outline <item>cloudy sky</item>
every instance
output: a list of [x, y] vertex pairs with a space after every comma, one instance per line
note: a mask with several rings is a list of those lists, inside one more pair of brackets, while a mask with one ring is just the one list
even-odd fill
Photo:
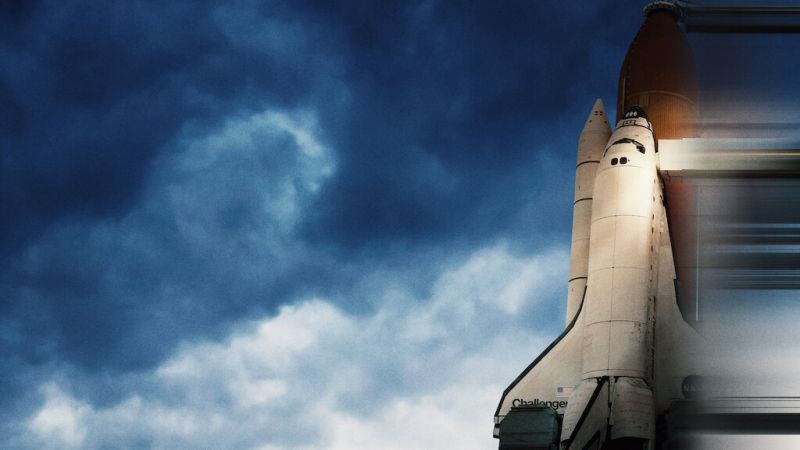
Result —
[[493, 449], [492, 416], [502, 390], [563, 327], [576, 137], [596, 97], [602, 97], [613, 115], [617, 76], [626, 48], [641, 23], [641, 2], [592, 1], [570, 8], [559, 2], [443, 2], [184, 1], [54, 1], [2, 2], [0, 20], [0, 380], [0, 447], [11, 449], [119, 448], [352, 449]]

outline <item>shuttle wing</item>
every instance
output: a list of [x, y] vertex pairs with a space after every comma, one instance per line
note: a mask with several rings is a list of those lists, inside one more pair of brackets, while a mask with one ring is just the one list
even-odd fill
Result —
[[577, 324], [582, 318], [583, 301], [578, 312], [562, 333], [507, 387], [503, 394], [495, 414], [494, 436], [499, 436], [499, 424], [512, 408], [520, 408], [536, 406], [546, 406], [555, 410], [559, 415], [564, 413], [573, 389], [581, 380], [581, 365], [583, 338], [582, 327]]

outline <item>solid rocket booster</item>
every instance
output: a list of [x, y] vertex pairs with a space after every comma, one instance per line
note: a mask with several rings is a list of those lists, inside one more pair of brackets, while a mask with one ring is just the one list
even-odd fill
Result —
[[570, 323], [575, 316], [580, 306], [586, 285], [588, 265], [590, 229], [591, 225], [592, 203], [595, 180], [595, 174], [606, 143], [611, 135], [611, 131], [602, 100], [597, 99], [585, 123], [579, 139], [576, 167], [572, 233], [566, 316], [566, 324]]

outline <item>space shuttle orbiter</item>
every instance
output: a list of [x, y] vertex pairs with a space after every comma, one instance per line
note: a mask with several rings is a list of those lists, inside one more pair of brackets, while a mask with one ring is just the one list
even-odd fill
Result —
[[694, 263], [689, 254], [673, 250], [670, 238], [671, 229], [664, 198], [665, 187], [659, 173], [658, 138], [690, 138], [696, 134], [697, 108], [697, 88], [689, 45], [677, 23], [677, 9], [669, 2], [656, 2], [645, 9], [645, 22], [630, 47], [620, 74], [616, 128], [613, 134], [601, 99], [596, 101], [580, 135], [577, 158], [572, 241], [567, 302], [567, 326], [563, 333], [513, 381], [504, 393], [495, 413], [494, 436], [500, 439], [500, 449], [560, 448], [564, 449], [607, 448], [655, 449], [660, 420], [675, 402], [686, 397], [687, 383], [703, 373], [703, 367], [691, 352], [703, 345], [697, 333], [684, 319], [676, 300], [676, 290], [691, 290], [691, 279], [679, 286], [675, 272]]

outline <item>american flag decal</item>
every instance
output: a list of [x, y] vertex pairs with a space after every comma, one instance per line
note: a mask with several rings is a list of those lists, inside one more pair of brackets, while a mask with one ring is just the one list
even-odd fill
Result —
[[556, 397], [559, 398], [563, 398], [568, 397], [572, 394], [573, 388], [569, 387], [557, 387], [556, 392]]

